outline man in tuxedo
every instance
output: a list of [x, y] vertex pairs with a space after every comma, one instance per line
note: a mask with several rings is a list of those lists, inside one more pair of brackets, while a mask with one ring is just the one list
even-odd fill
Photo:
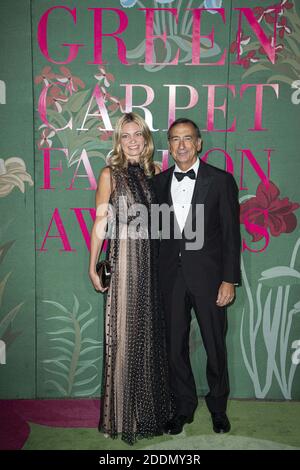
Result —
[[[165, 237], [163, 229], [159, 257], [159, 269], [164, 309], [165, 311], [171, 387], [176, 403], [176, 415], [165, 425], [165, 433], [178, 434], [182, 431], [184, 424], [192, 422], [198, 402], [195, 383], [191, 367], [189, 353], [189, 337], [192, 307], [194, 309], [207, 355], [207, 366], [206, 370], [209, 392], [205, 397], [208, 408], [211, 414], [214, 431], [218, 433], [229, 432], [230, 423], [226, 414], [226, 408], [229, 391], [229, 386], [225, 337], [227, 328], [226, 306], [233, 301], [235, 294], [235, 284], [240, 283], [240, 242], [238, 188], [232, 175], [224, 171], [205, 163], [198, 158], [202, 145], [200, 130], [194, 122], [188, 119], [177, 119], [170, 127], [168, 133], [169, 148], [176, 165], [154, 177], [153, 181], [159, 204], [172, 207], [170, 233]], [[204, 233], [203, 243], [195, 242], [200, 230]]]

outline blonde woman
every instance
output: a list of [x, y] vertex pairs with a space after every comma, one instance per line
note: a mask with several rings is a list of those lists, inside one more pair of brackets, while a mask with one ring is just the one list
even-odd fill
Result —
[[[153, 162], [153, 140], [148, 126], [140, 116], [134, 113], [123, 114], [117, 122], [113, 138], [113, 149], [108, 166], [103, 169], [100, 175], [96, 195], [97, 216], [91, 234], [91, 246], [89, 275], [96, 291], [107, 292], [105, 311], [105, 351], [102, 408], [99, 429], [107, 436], [114, 438], [120, 435], [125, 442], [132, 444], [139, 438], [150, 437], [162, 434], [164, 426], [171, 415], [171, 402], [169, 392], [164, 320], [160, 303], [157, 261], [159, 240], [151, 238], [151, 204], [156, 202], [151, 179], [160, 170]], [[109, 288], [105, 289], [101, 285], [95, 270], [96, 261], [102, 246], [108, 220], [111, 228], [108, 257], [113, 271]]]

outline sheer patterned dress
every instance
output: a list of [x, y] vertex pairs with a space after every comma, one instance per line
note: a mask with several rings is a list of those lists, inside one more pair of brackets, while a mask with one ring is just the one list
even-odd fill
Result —
[[[112, 268], [111, 283], [106, 297], [105, 316], [105, 348], [104, 375], [102, 385], [102, 407], [99, 429], [113, 438], [119, 435], [127, 444], [132, 444], [138, 439], [162, 434], [162, 428], [173, 412], [169, 393], [168, 368], [166, 352], [164, 320], [160, 302], [157, 261], [159, 239], [151, 239], [151, 216], [150, 205], [156, 201], [150, 178], [146, 177], [143, 170], [138, 164], [128, 163], [127, 169], [112, 172], [113, 188], [110, 201], [114, 214], [110, 238], [108, 255]], [[137, 208], [136, 204], [144, 205]]]

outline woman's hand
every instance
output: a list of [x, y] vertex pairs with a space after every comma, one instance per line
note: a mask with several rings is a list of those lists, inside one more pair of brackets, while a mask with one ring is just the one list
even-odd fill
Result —
[[109, 288], [103, 288], [101, 284], [95, 268], [97, 263], [98, 257], [102, 247], [103, 242], [105, 238], [107, 221], [107, 211], [109, 207], [109, 202], [111, 191], [111, 181], [110, 168], [106, 167], [101, 170], [98, 183], [95, 200], [96, 204], [96, 216], [91, 233], [91, 237], [90, 258], [88, 268], [88, 273], [94, 288], [98, 292], [104, 292]]
[[102, 293], [108, 290], [108, 286], [107, 288], [103, 288], [101, 285], [99, 277], [96, 272], [89, 272], [89, 276], [93, 285], [95, 290], [98, 292], [102, 292]]

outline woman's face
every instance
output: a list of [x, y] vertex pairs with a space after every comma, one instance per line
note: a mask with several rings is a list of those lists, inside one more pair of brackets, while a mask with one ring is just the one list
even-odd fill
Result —
[[125, 124], [124, 124], [121, 130], [120, 141], [122, 150], [125, 155], [127, 159], [132, 159], [138, 161], [142, 153], [145, 146], [145, 140], [140, 129], [139, 125], [134, 122], [130, 122]]

